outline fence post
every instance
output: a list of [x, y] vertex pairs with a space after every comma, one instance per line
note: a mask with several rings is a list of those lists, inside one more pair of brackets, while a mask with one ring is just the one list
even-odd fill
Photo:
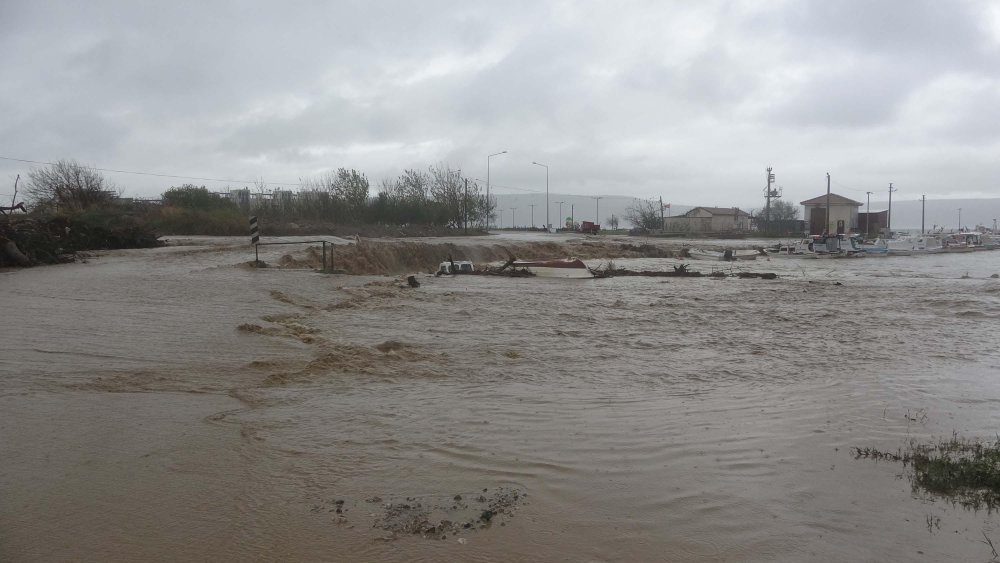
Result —
[[255, 263], [259, 261], [258, 245], [260, 238], [258, 220], [257, 216], [249, 216], [249, 222], [251, 239], [251, 243], [254, 247], [255, 251]]

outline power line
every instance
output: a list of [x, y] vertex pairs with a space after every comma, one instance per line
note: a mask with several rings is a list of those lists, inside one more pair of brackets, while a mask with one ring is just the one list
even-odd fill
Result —
[[[284, 186], [302, 186], [303, 184], [296, 182], [267, 182], [255, 180], [246, 180], [224, 179], [175, 175], [146, 172], [111, 169], [95, 167], [87, 167], [98, 171], [158, 177], [180, 179], [208, 181], [243, 184], [283, 185]], [[2, 160], [12, 161], [44, 165], [54, 165], [57, 163], [0, 156]]]
[[[290, 186], [302, 186], [307, 185], [300, 182], [289, 182], [269, 181], [267, 182], [256, 180], [223, 179], [215, 178], [190, 176], [114, 169], [95, 167], [87, 167], [98, 171], [177, 179], [208, 181], [238, 184], [256, 184]], [[56, 163], [44, 161], [39, 161], [2, 156], [0, 156], [0, 160], [20, 162], [42, 165], [55, 165]], [[511, 186], [500, 185], [495, 183], [491, 186], [503, 189], [525, 192], [528, 193], [545, 193], [539, 190], [534, 190]], [[472, 179], [482, 183], [484, 180], [477, 178]]]
[[836, 181], [832, 181], [832, 183], [842, 188], [852, 191], [860, 193], [866, 193], [866, 191], [864, 190], [859, 190], [855, 188], [850, 187]]

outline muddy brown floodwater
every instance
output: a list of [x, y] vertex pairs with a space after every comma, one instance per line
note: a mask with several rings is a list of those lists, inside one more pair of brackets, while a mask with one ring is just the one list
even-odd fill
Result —
[[[853, 459], [852, 445], [894, 450], [912, 440], [952, 434], [992, 439], [1000, 428], [1000, 282], [1000, 252], [858, 260], [753, 262], [739, 268], [780, 273], [779, 280], [632, 278], [568, 280], [417, 276], [422, 286], [412, 290], [396, 277], [327, 275], [306, 270], [246, 267], [247, 249], [218, 238], [190, 246], [108, 253], [84, 263], [0, 272], [0, 561], [899, 561], [990, 560], [984, 535], [1000, 545], [997, 515], [966, 510], [913, 491], [900, 465]], [[308, 262], [304, 247], [263, 249], [262, 259], [274, 264]], [[677, 259], [632, 257], [615, 262], [636, 269], [671, 269]], [[481, 240], [452, 241], [460, 251], [484, 244]], [[724, 266], [696, 261], [692, 267], [706, 271]], [[560, 238], [547, 251], [576, 244]], [[530, 245], [530, 237], [505, 242]]]

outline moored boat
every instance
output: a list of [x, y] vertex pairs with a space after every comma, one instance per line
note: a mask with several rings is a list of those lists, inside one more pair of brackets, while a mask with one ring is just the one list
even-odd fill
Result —
[[974, 232], [963, 232], [946, 235], [943, 241], [945, 252], [956, 253], [972, 252], [986, 249], [981, 240], [980, 233]]
[[764, 248], [767, 257], [772, 258], [815, 258], [817, 257], [812, 247], [812, 241], [807, 239], [797, 242], [783, 242], [771, 247]]
[[816, 235], [812, 237], [812, 250], [821, 257], [843, 258], [844, 257], [862, 257], [866, 255], [860, 241], [860, 236], [854, 235], [836, 234], [838, 235]]

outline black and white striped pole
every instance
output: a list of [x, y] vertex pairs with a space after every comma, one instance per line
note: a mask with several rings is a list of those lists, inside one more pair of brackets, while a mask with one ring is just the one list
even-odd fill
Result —
[[255, 251], [255, 262], [259, 262], [258, 245], [260, 238], [260, 234], [258, 220], [257, 216], [249, 216], [249, 222], [251, 239], [251, 243], [254, 247]]

